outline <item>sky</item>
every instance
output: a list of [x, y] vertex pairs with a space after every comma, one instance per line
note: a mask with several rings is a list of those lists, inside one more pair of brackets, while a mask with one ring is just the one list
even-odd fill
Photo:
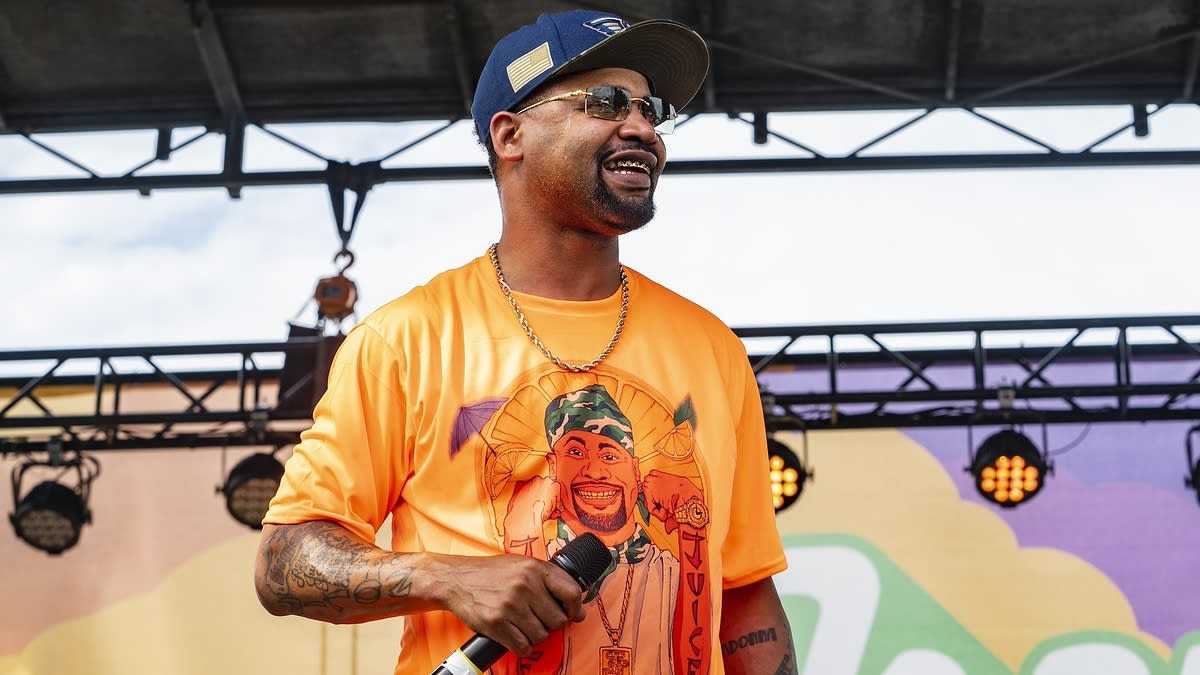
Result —
[[[662, 177], [657, 194], [658, 216], [647, 228], [622, 238], [622, 261], [705, 306], [733, 327], [949, 320], [1197, 314], [1193, 269], [1200, 233], [1195, 221], [1200, 166], [1106, 169], [814, 172]], [[338, 271], [333, 259], [340, 246], [325, 186], [244, 189], [239, 200], [218, 189], [161, 190], [146, 198], [129, 191], [0, 197], [0, 274], [4, 281], [2, 350], [128, 345], [133, 346], [282, 340], [289, 321], [311, 324], [316, 317], [311, 295], [319, 279]], [[500, 234], [500, 213], [491, 181], [384, 183], [369, 193], [350, 245], [356, 261], [346, 273], [359, 288], [357, 318], [441, 271], [479, 256]], [[1036, 147], [959, 111], [942, 111], [878, 145], [866, 154], [1039, 151]], [[440, 123], [273, 126], [274, 130], [329, 158], [358, 162], [384, 157]], [[844, 154], [917, 113], [894, 112], [772, 114], [771, 129], [829, 155]], [[751, 126], [722, 115], [700, 115], [667, 138], [668, 159], [807, 156], [785, 141], [753, 146]], [[1076, 150], [1129, 121], [1129, 108], [988, 109], [990, 115], [1065, 150]], [[119, 175], [154, 156], [152, 131], [36, 136], [102, 175]], [[1122, 133], [1096, 150], [1198, 149], [1200, 107], [1175, 105], [1153, 116], [1149, 138]], [[485, 162], [466, 121], [384, 163], [388, 167]], [[17, 136], [0, 136], [0, 178], [79, 177], [83, 174]], [[245, 170], [320, 169], [324, 163], [252, 127], [248, 133]], [[223, 138], [214, 134], [141, 173], [217, 171]], [[195, 132], [176, 129], [175, 143]]]

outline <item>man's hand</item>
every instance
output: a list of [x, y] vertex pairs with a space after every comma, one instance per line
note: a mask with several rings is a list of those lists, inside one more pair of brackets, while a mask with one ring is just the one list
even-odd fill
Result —
[[441, 603], [471, 629], [502, 644], [516, 654], [527, 655], [553, 631], [563, 627], [570, 621], [582, 621], [586, 615], [583, 605], [584, 592], [570, 575], [553, 563], [518, 555], [502, 555], [483, 557], [456, 557], [446, 561], [438, 576], [445, 575], [446, 591]]

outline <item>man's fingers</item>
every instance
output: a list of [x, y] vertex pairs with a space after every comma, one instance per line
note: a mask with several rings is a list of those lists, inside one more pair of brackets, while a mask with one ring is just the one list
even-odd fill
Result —
[[531, 653], [533, 644], [527, 636], [525, 632], [520, 626], [510, 621], [505, 623], [505, 629], [502, 635], [498, 635], [493, 638], [502, 644], [510, 651], [520, 655], [525, 656]]
[[581, 615], [584, 594], [578, 582], [567, 573], [556, 565], [552, 565], [555, 569], [546, 579], [546, 585], [548, 590], [557, 601], [560, 608], [566, 613], [563, 615], [572, 619]]

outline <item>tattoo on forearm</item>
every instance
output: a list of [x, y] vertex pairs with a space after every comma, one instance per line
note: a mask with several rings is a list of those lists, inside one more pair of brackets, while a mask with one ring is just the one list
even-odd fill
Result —
[[726, 641], [722, 646], [725, 657], [731, 655], [738, 650], [768, 642], [776, 642], [778, 639], [775, 627], [769, 627], [769, 628], [752, 631], [737, 638]]
[[293, 614], [304, 608], [321, 608], [342, 615], [349, 605], [371, 605], [384, 597], [401, 598], [408, 596], [412, 591], [411, 568], [372, 559], [373, 547], [346, 537], [337, 525], [330, 523], [315, 523], [303, 529], [281, 528], [271, 534], [266, 547], [267, 576], [278, 602]]
[[787, 650], [779, 666], [775, 671], [775, 675], [798, 675], [794, 646], [789, 629], [787, 639]]
[[[758, 662], [763, 659], [772, 658], [771, 654], [778, 654], [780, 650], [779, 643], [786, 643], [782, 659], [773, 675], [798, 675], [797, 661], [789, 626], [785, 622], [781, 627], [773, 626], [749, 632], [734, 639], [726, 640], [721, 646], [724, 655], [727, 659], [736, 652], [742, 651], [752, 647], [773, 643], [773, 648], [765, 652], [760, 652], [758, 656], [751, 657], [748, 652], [738, 656], [733, 662], [739, 662], [743, 669], [754, 666], [756, 672], [765, 672], [764, 665]], [[728, 669], [731, 661], [726, 661]]]

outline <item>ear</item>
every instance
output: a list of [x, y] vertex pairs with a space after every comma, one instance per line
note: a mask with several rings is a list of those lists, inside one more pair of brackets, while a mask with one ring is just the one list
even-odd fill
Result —
[[503, 161], [520, 161], [523, 157], [523, 152], [521, 148], [520, 118], [512, 112], [506, 111], [500, 111], [493, 116], [490, 122], [489, 131], [492, 144], [498, 158]]

